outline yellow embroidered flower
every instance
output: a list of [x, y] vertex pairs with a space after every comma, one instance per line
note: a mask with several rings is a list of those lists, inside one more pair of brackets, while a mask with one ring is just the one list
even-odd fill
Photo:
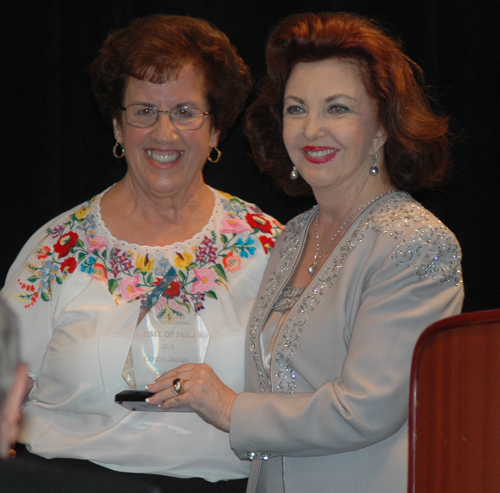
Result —
[[144, 256], [142, 256], [139, 252], [137, 258], [136, 262], [136, 266], [142, 271], [140, 272], [150, 272], [153, 270], [155, 262], [153, 258], [149, 258], [149, 253]]
[[27, 292], [25, 291], [17, 294], [15, 293], [9, 293], [9, 295], [17, 300], [17, 301], [22, 302], [25, 304], [26, 304], [29, 302], [29, 298]]
[[219, 191], [220, 195], [221, 195], [230, 200], [234, 198], [234, 196], [228, 193], [221, 191]]
[[81, 220], [86, 217], [90, 209], [90, 207], [86, 206], [87, 207], [83, 207], [76, 211], [74, 215], [79, 220]]
[[186, 251], [185, 250], [183, 254], [182, 254], [178, 252], [177, 253], [174, 259], [174, 264], [177, 268], [182, 269], [187, 269], [191, 264], [193, 260], [193, 255]]
[[172, 310], [168, 304], [167, 304], [165, 308], [166, 308], [164, 316], [165, 319], [169, 321], [172, 321], [174, 317], [173, 314]]

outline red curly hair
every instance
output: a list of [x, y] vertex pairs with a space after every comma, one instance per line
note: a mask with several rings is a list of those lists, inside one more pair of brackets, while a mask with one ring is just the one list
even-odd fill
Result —
[[155, 15], [136, 19], [129, 26], [110, 34], [104, 42], [98, 56], [89, 68], [92, 88], [97, 105], [101, 114], [111, 126], [113, 117], [119, 117], [128, 76], [154, 83], [162, 83], [176, 77], [179, 71], [186, 65], [191, 64], [203, 73], [205, 81], [207, 99], [213, 114], [214, 127], [220, 130], [220, 140], [224, 138], [243, 108], [252, 84], [249, 70], [226, 35], [204, 20], [183, 16]]
[[400, 42], [387, 34], [371, 21], [353, 14], [341, 13], [308, 13], [289, 16], [273, 30], [267, 43], [267, 76], [264, 80], [260, 94], [248, 111], [246, 129], [252, 147], [253, 157], [263, 171], [269, 172], [283, 189], [292, 196], [311, 193], [310, 187], [301, 177], [294, 181], [288, 179], [292, 164], [287, 154], [282, 138], [283, 102], [285, 87], [292, 69], [298, 62], [314, 62], [332, 58], [353, 62], [359, 67], [367, 93], [376, 102], [379, 121], [387, 133], [387, 140], [384, 147], [384, 166], [390, 180], [395, 187], [407, 191], [438, 186], [445, 179], [449, 168], [448, 118], [437, 114], [431, 107], [429, 98], [424, 91], [422, 70], [403, 53]]

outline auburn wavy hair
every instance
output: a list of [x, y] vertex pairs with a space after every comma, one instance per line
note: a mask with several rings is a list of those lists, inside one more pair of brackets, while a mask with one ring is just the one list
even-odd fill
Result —
[[283, 121], [283, 103], [285, 87], [292, 69], [298, 62], [313, 62], [334, 58], [355, 63], [359, 68], [367, 93], [376, 103], [379, 121], [387, 133], [387, 140], [384, 146], [384, 167], [392, 184], [399, 189], [408, 191], [435, 187], [444, 181], [450, 166], [448, 128], [448, 118], [437, 113], [431, 106], [431, 100], [424, 88], [423, 73], [419, 66], [404, 54], [400, 41], [389, 35], [372, 21], [353, 14], [343, 13], [307, 13], [289, 16], [271, 32], [266, 48], [267, 75], [263, 81], [259, 96], [247, 111], [246, 132], [251, 144], [253, 157], [261, 169], [271, 174], [282, 188], [291, 195], [311, 194], [310, 186], [300, 177], [294, 181], [290, 180], [289, 174], [293, 164], [288, 156], [282, 139]]
[[119, 117], [128, 76], [154, 83], [163, 83], [175, 77], [183, 67], [189, 64], [201, 71], [204, 76], [207, 100], [213, 113], [213, 124], [220, 132], [220, 140], [224, 139], [239, 114], [243, 109], [252, 85], [250, 72], [226, 35], [204, 20], [183, 16], [154, 15], [135, 19], [130, 26], [111, 33], [104, 42], [97, 57], [89, 68], [92, 90], [101, 115], [111, 126], [113, 118]]

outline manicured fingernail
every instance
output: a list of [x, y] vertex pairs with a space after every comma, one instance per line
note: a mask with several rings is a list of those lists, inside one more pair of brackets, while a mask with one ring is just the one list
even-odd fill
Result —
[[146, 397], [145, 402], [150, 403], [150, 399], [148, 397], [147, 399]]

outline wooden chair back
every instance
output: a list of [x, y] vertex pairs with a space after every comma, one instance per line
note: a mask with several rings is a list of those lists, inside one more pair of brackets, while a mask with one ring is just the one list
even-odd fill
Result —
[[412, 362], [410, 388], [409, 493], [423, 493], [500, 492], [500, 310], [466, 313], [439, 321], [427, 328], [417, 342]]

